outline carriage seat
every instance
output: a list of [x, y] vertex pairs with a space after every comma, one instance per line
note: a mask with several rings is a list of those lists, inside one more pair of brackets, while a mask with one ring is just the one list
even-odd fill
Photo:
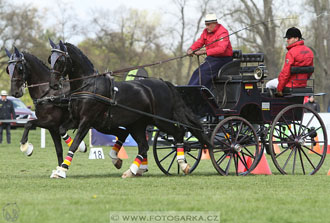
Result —
[[221, 79], [225, 80], [229, 79], [226, 77], [231, 76], [239, 76], [240, 74], [240, 67], [241, 61], [239, 60], [234, 60], [224, 65], [219, 71], [217, 75], [217, 79]]
[[[313, 94], [314, 92], [313, 86], [307, 86], [305, 87], [294, 88], [286, 87], [283, 89], [283, 93], [284, 95], [301, 96], [309, 96]], [[303, 67], [291, 67], [290, 72], [292, 74], [309, 73], [313, 73], [314, 71], [314, 67], [312, 66], [305, 66]]]

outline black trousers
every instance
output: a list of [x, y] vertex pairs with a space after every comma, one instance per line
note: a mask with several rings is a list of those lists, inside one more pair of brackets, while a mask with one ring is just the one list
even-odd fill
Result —
[[0, 143], [2, 143], [3, 135], [3, 129], [6, 129], [7, 143], [10, 144], [11, 142], [11, 138], [10, 127], [11, 129], [10, 123], [2, 123], [0, 126]]
[[204, 62], [200, 65], [201, 75], [201, 83], [199, 83], [199, 68], [198, 68], [194, 71], [192, 76], [188, 84], [189, 85], [203, 85], [208, 88], [210, 89], [212, 85], [212, 81], [217, 74], [221, 67], [227, 63], [233, 60], [233, 58], [231, 57], [217, 57], [207, 56]]

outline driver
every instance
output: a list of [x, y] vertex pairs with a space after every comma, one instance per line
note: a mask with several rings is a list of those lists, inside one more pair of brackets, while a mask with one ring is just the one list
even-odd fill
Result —
[[[215, 14], [207, 14], [205, 18], [205, 25], [206, 27], [197, 41], [193, 43], [191, 47], [187, 50], [187, 54], [191, 56], [196, 55], [202, 55], [206, 54], [207, 56], [204, 63], [200, 65], [201, 75], [201, 83], [199, 83], [199, 67], [194, 71], [188, 85], [203, 85], [210, 88], [212, 84], [212, 80], [217, 74], [220, 68], [225, 64], [233, 60], [233, 52], [229, 37], [228, 31], [219, 23]], [[206, 45], [205, 49], [198, 49]], [[213, 43], [211, 43], [216, 40], [220, 40]]]

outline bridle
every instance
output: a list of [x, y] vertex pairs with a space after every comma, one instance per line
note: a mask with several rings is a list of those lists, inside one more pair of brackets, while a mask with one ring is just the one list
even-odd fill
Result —
[[[51, 67], [55, 67], [54, 66], [61, 57], [64, 57], [64, 68], [62, 72], [59, 71], [54, 69], [50, 69], [52, 75], [53, 73], [57, 79], [58, 78], [59, 80], [60, 85], [62, 85], [62, 83], [65, 79], [64, 75], [68, 70], [68, 63], [72, 64], [72, 61], [68, 53], [69, 52], [61, 51], [63, 50], [53, 48], [51, 51], [52, 55], [49, 57], [48, 61], [51, 65]], [[58, 55], [55, 59], [53, 64], [51, 64], [51, 57], [52, 57], [54, 52], [58, 53]], [[58, 77], [59, 75], [61, 77], [59, 78]]]
[[21, 54], [21, 58], [16, 59], [12, 59], [8, 61], [8, 65], [6, 69], [7, 73], [10, 75], [8, 67], [13, 63], [15, 68], [18, 64], [21, 64], [21, 68], [20, 66], [19, 69], [22, 73], [24, 75], [19, 75], [19, 77], [12, 77], [12, 74], [11, 77], [10, 77], [12, 81], [16, 82], [20, 81], [23, 82], [23, 87], [25, 88], [27, 80], [26, 67], [26, 61], [23, 54]]

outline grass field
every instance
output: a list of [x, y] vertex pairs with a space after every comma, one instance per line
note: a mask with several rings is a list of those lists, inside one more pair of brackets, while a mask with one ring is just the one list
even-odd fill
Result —
[[[12, 145], [0, 144], [0, 204], [1, 212], [10, 203], [16, 203], [19, 209], [19, 214], [16, 222], [74, 222], [110, 222], [109, 213], [119, 211], [216, 211], [220, 213], [220, 222], [330, 222], [330, 176], [326, 176], [330, 166], [330, 162], [328, 157], [319, 172], [313, 176], [281, 176], [271, 164], [273, 175], [269, 176], [254, 176], [238, 177], [234, 176], [224, 177], [218, 175], [212, 165], [210, 160], [202, 160], [194, 173], [188, 176], [174, 176], [170, 177], [163, 175], [154, 162], [151, 149], [149, 153], [149, 172], [142, 178], [121, 179], [121, 175], [129, 166], [137, 152], [136, 148], [125, 148], [130, 159], [124, 161], [123, 169], [119, 170], [115, 169], [107, 155], [109, 148], [103, 147], [106, 156], [106, 160], [88, 160], [88, 153], [75, 155], [73, 162], [67, 175], [68, 179], [49, 179], [51, 172], [57, 165], [57, 161], [53, 146], [48, 134], [46, 149], [40, 149], [40, 129], [31, 132], [29, 141], [33, 143], [35, 148], [34, 154], [30, 157], [25, 157], [19, 150], [19, 140], [22, 134], [21, 130], [12, 131]], [[6, 222], [2, 212], [0, 222]], [[267, 161], [271, 163], [271, 158], [267, 156]], [[66, 152], [68, 147], [64, 147]]]

